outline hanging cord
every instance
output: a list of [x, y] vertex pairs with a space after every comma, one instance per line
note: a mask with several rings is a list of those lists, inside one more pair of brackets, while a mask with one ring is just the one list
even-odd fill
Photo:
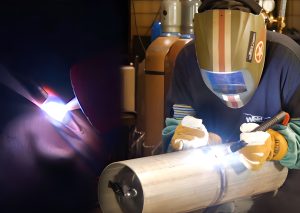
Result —
[[145, 54], [146, 50], [145, 47], [143, 43], [140, 35], [138, 30], [137, 23], [136, 12], [134, 2], [134, 0], [131, 0], [133, 9], [134, 20], [136, 32], [137, 32], [137, 35], [139, 39], [139, 41], [141, 45], [144, 52]]
[[[134, 2], [134, 0], [131, 0], [133, 8], [134, 19], [135, 23], [135, 27], [139, 40], [144, 51], [145, 52], [146, 50], [141, 38], [141, 37], [138, 31], [137, 23], [136, 12]], [[161, 7], [161, 3], [158, 10], [156, 13], [151, 25], [150, 26], [145, 33], [147, 35], [152, 28], [160, 13]]]
[[153, 20], [151, 25], [148, 29], [145, 34], [148, 34], [149, 32], [152, 28], [160, 13], [161, 7], [161, 3], [160, 6], [157, 12], [156, 13], [156, 14]]

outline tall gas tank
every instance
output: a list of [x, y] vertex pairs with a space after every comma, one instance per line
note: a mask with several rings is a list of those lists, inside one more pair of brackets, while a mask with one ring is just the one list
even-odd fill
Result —
[[144, 144], [144, 155], [146, 156], [151, 155], [151, 150], [155, 147], [160, 143], [162, 135], [162, 130], [164, 126], [164, 93], [165, 61], [165, 57], [168, 53], [171, 47], [180, 37], [169, 34], [163, 33], [160, 37], [156, 38], [149, 46], [146, 51], [145, 64], [144, 101], [145, 112], [144, 119], [144, 123], [146, 135]]
[[162, 32], [173, 33], [178, 33], [180, 32], [181, 20], [181, 4], [180, 0], [163, 0], [161, 4], [161, 11], [160, 11], [162, 27]]
[[193, 34], [194, 30], [193, 29], [193, 24], [194, 14], [198, 12], [198, 8], [201, 4], [201, 0], [181, 0], [181, 34]]

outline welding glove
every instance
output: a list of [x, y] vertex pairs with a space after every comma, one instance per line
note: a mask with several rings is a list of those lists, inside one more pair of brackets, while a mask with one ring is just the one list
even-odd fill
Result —
[[248, 169], [253, 170], [259, 170], [267, 160], [280, 160], [286, 155], [288, 148], [287, 142], [285, 138], [281, 134], [276, 131], [269, 129], [265, 132], [262, 131], [250, 132], [258, 126], [258, 124], [252, 123], [245, 123], [241, 125], [240, 129], [242, 133], [240, 135], [240, 140], [245, 141], [248, 145], [242, 149], [240, 151], [241, 160]]
[[170, 147], [171, 140], [178, 125], [180, 124], [181, 120], [178, 120], [174, 118], [166, 118], [165, 123], [166, 123], [166, 127], [164, 128], [162, 132], [163, 150], [165, 152], [169, 152], [170, 150], [171, 152]]
[[176, 128], [173, 136], [171, 140], [171, 146], [174, 151], [184, 150], [187, 149], [196, 148], [207, 145], [208, 144], [209, 136], [207, 130], [203, 124], [201, 119], [198, 119], [191, 116], [185, 116], [181, 122]]

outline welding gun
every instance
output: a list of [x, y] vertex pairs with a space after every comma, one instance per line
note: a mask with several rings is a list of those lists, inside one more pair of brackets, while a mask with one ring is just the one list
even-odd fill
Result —
[[29, 93], [33, 99], [34, 100], [39, 104], [43, 104], [47, 99], [48, 97], [48, 93], [40, 86], [31, 80], [27, 79], [26, 80], [22, 78], [18, 78], [19, 81]]
[[5, 67], [0, 66], [0, 76], [1, 76], [0, 80], [0, 84], [2, 84], [6, 86], [15, 92], [19, 94], [30, 101], [36, 104], [41, 104], [45, 102], [48, 96], [47, 92], [41, 87], [39, 86], [31, 80], [27, 78], [26, 78], [18, 73], [10, 72], [4, 68]]
[[[284, 111], [281, 111], [281, 112], [275, 115], [275, 116], [268, 120], [264, 122], [253, 130], [252, 131], [252, 132], [259, 131], [265, 131], [267, 130], [276, 124], [282, 123], [280, 124], [286, 125], [289, 121], [290, 117], [288, 113]], [[247, 145], [248, 144], [244, 141], [242, 140], [238, 140], [240, 141], [228, 143], [229, 149], [230, 152], [233, 153], [241, 149]]]

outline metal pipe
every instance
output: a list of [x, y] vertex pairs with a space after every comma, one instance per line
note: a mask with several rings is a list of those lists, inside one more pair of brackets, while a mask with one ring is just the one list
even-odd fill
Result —
[[154, 213], [165, 212], [163, 213], [187, 212], [208, 207], [212, 205], [228, 202], [237, 199], [275, 190], [279, 188], [284, 182], [287, 176], [287, 169], [274, 162], [266, 162], [263, 168], [258, 171], [253, 171], [247, 170], [239, 160], [239, 154], [223, 155], [217, 154], [223, 152], [225, 146], [221, 145], [215, 146], [208, 146], [197, 149], [177, 152], [147, 157], [112, 163], [104, 169], [100, 177], [98, 191], [99, 202], [103, 213], [136, 212]]
[[286, 9], [287, 0], [281, 0], [280, 3], [278, 14], [278, 24], [277, 22], [278, 28], [278, 32], [281, 33], [282, 33], [282, 32], [286, 25], [285, 19], [285, 15]]
[[160, 13], [161, 15], [162, 31], [166, 33], [173, 33], [178, 34], [180, 33], [181, 19], [181, 4], [180, 0], [163, 0], [161, 3], [161, 9]]
[[281, 0], [280, 3], [278, 11], [278, 16], [281, 17], [285, 17], [286, 8], [287, 0]]
[[201, 1], [199, 0], [181, 0], [181, 34], [194, 34], [193, 25], [194, 18], [194, 14], [197, 13], [198, 9], [198, 8], [201, 4]]

